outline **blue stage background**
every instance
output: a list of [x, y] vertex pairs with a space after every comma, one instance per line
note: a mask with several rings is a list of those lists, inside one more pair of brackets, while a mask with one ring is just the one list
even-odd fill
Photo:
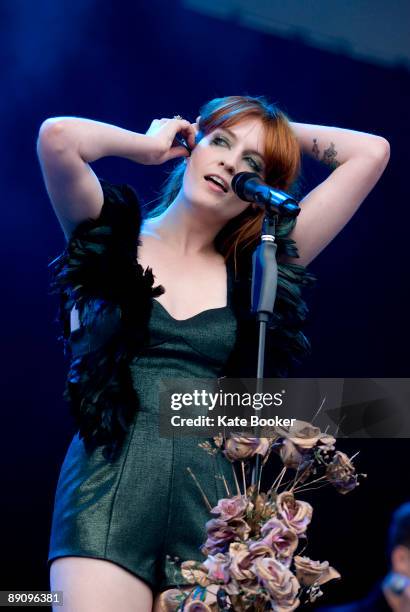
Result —
[[[48, 117], [66, 115], [86, 117], [144, 133], [153, 119], [179, 114], [194, 122], [202, 103], [214, 97], [239, 94], [264, 95], [279, 105], [294, 121], [335, 126], [378, 134], [390, 140], [391, 158], [385, 173], [352, 220], [330, 245], [308, 267], [320, 280], [309, 298], [310, 318], [305, 331], [312, 341], [313, 355], [294, 375], [320, 377], [407, 377], [409, 372], [408, 277], [407, 247], [410, 208], [407, 193], [410, 138], [408, 116], [410, 77], [406, 66], [382, 66], [307, 46], [300, 39], [289, 40], [194, 12], [175, 2], [75, 2], [12, 3], [2, 7], [0, 124], [2, 137], [0, 152], [2, 199], [1, 273], [3, 280], [2, 318], [2, 496], [1, 513], [3, 561], [8, 560], [0, 578], [0, 589], [48, 589], [46, 558], [54, 492], [61, 463], [74, 430], [62, 394], [66, 366], [55, 323], [57, 299], [48, 295], [48, 263], [64, 248], [64, 237], [47, 196], [36, 155], [36, 140], [40, 124]], [[315, 508], [307, 553], [311, 558], [326, 559], [344, 575], [341, 583], [328, 585], [326, 603], [360, 597], [386, 568], [383, 550], [385, 532], [392, 509], [410, 497], [405, 470], [409, 447], [408, 440], [359, 440], [339, 443], [340, 448], [352, 454], [360, 449], [357, 465], [369, 478], [354, 492], [344, 497], [326, 489], [305, 497]], [[113, 182], [132, 184], [146, 203], [154, 199], [173, 162], [160, 166], [139, 166], [125, 159], [106, 158], [92, 164], [97, 175]], [[302, 187], [304, 195], [328, 176], [328, 170], [312, 159], [303, 158]]]

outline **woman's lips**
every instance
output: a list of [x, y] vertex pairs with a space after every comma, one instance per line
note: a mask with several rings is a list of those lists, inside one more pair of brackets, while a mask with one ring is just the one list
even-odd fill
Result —
[[213, 191], [225, 194], [225, 192], [222, 187], [219, 186], [215, 183], [209, 180], [204, 179], [207, 184], [212, 191], [213, 189]]

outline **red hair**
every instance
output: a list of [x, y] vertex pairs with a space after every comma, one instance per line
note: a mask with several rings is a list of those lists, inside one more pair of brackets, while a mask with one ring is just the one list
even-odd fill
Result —
[[[297, 140], [290, 126], [287, 116], [273, 104], [267, 102], [263, 96], [256, 97], [246, 96], [228, 96], [221, 98], [216, 98], [204, 104], [200, 109], [200, 118], [196, 143], [218, 127], [230, 127], [248, 119], [257, 118], [261, 120], [265, 131], [265, 147], [264, 156], [266, 164], [265, 183], [284, 191], [289, 191], [299, 174], [301, 162], [300, 148]], [[254, 248], [261, 233], [264, 211], [250, 206], [246, 210], [226, 223], [215, 238], [215, 247], [224, 257], [226, 262], [231, 256], [237, 269], [237, 254], [246, 253]], [[151, 212], [150, 216], [157, 216], [170, 205], [181, 189], [186, 160], [181, 159], [172, 171], [162, 187], [159, 205]], [[294, 225], [294, 220], [279, 220], [277, 227], [277, 235], [287, 235]]]

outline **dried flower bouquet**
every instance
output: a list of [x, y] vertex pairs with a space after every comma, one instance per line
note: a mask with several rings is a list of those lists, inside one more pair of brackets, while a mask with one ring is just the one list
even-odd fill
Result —
[[[199, 444], [213, 456], [220, 451], [231, 462], [236, 490], [234, 494], [229, 490], [226, 479], [221, 475], [228, 496], [212, 508], [195, 475], [187, 468], [200, 490], [211, 514], [217, 515], [205, 524], [207, 537], [201, 548], [205, 558], [203, 562], [191, 560], [182, 561], [178, 570], [185, 581], [183, 588], [176, 579], [178, 587], [163, 592], [160, 601], [163, 612], [201, 612], [232, 611], [236, 612], [273, 610], [277, 612], [293, 611], [302, 603], [314, 602], [322, 593], [321, 586], [332, 579], [341, 579], [340, 575], [327, 561], [319, 562], [302, 555], [306, 546], [306, 531], [312, 518], [313, 508], [308, 502], [297, 499], [297, 494], [329, 484], [333, 485], [339, 493], [345, 494], [357, 487], [359, 478], [366, 474], [356, 474], [351, 458], [335, 448], [335, 438], [322, 432], [311, 424], [303, 421], [297, 421], [288, 429], [275, 428], [272, 438], [243, 437], [236, 434], [226, 438], [220, 434], [213, 439], [213, 445], [208, 440]], [[279, 454], [283, 467], [267, 492], [260, 492], [262, 470], [272, 452]], [[252, 471], [252, 484], [246, 480]], [[233, 464], [240, 467], [239, 476]]]

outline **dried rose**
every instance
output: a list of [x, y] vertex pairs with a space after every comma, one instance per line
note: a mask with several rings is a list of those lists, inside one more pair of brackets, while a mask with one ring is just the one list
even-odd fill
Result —
[[275, 610], [279, 612], [291, 611], [296, 609], [299, 606], [300, 602], [297, 596], [300, 586], [298, 580], [288, 568], [275, 558], [257, 558], [254, 563], [254, 570], [256, 575], [262, 585], [268, 592], [275, 604]]
[[313, 426], [311, 423], [297, 420], [295, 422], [284, 435], [288, 439], [299, 448], [306, 450], [311, 449], [319, 443], [326, 445], [333, 444], [335, 443], [335, 439], [331, 436], [320, 431], [320, 428]]
[[180, 589], [173, 588], [162, 592], [159, 599], [159, 609], [164, 612], [173, 612], [177, 611], [181, 604], [180, 603], [181, 593]]
[[224, 521], [230, 521], [231, 519], [238, 518], [242, 517], [245, 513], [248, 503], [247, 498], [242, 495], [236, 495], [236, 496], [229, 498], [220, 499], [217, 505], [210, 512], [213, 514], [220, 514], [219, 518]]
[[239, 581], [251, 579], [254, 579], [255, 575], [250, 568], [253, 560], [249, 552], [247, 544], [236, 542], [230, 543], [229, 552], [231, 559], [230, 573], [235, 579]]
[[209, 606], [203, 602], [199, 600], [184, 604], [184, 612], [213, 612], [213, 609]]
[[251, 528], [248, 524], [244, 519], [238, 519], [233, 519], [229, 522], [229, 526], [234, 532], [235, 536], [241, 540], [248, 540], [250, 532], [251, 532]]
[[340, 451], [336, 451], [332, 460], [328, 465], [326, 471], [326, 478], [340, 493], [345, 494], [349, 492], [357, 486], [358, 486], [357, 477], [355, 469], [348, 456], [344, 453]]
[[296, 500], [291, 492], [285, 491], [278, 495], [276, 500], [277, 510], [278, 513], [288, 527], [295, 531], [297, 535], [301, 535], [306, 531], [307, 527], [311, 521], [313, 511], [313, 507], [307, 502]]
[[274, 557], [276, 553], [266, 543], [261, 540], [260, 540], [249, 543], [248, 547], [249, 553], [253, 561], [258, 557], [265, 557], [269, 556]]
[[282, 522], [276, 518], [271, 518], [262, 526], [261, 531], [262, 538], [261, 542], [273, 549], [284, 564], [289, 565], [292, 559], [293, 554], [298, 545], [298, 538], [295, 532]]
[[335, 448], [336, 439], [332, 436], [327, 434], [323, 434], [320, 438], [317, 444], [317, 447], [324, 451], [324, 452], [334, 450]]
[[217, 543], [211, 538], [207, 538], [205, 542], [200, 548], [202, 554], [206, 556], [210, 554], [215, 554], [219, 552], [223, 552], [227, 547], [227, 543], [225, 542], [221, 543]]
[[212, 519], [205, 524], [208, 536], [205, 543], [201, 548], [201, 550], [205, 556], [219, 552], [226, 547], [227, 543], [233, 540], [235, 535], [235, 530], [225, 522], [220, 519]]
[[215, 554], [217, 555], [209, 555], [203, 565], [207, 568], [208, 572], [208, 576], [211, 581], [213, 580], [222, 581], [224, 584], [228, 582], [230, 578], [229, 572], [229, 568], [231, 561], [229, 554], [228, 555], [220, 553]]
[[277, 450], [281, 458], [284, 465], [289, 468], [301, 471], [301, 472], [307, 469], [313, 465], [313, 459], [310, 451], [303, 451], [296, 446], [293, 442], [288, 439], [283, 439], [281, 446]]
[[322, 562], [314, 561], [307, 557], [295, 556], [294, 558], [296, 573], [296, 575], [300, 583], [304, 586], [309, 586], [315, 584], [316, 586], [320, 586], [333, 579], [341, 578], [341, 575], [332, 567], [331, 567], [327, 561]]
[[270, 447], [271, 439], [267, 438], [244, 437], [238, 436], [232, 436], [226, 440], [224, 452], [227, 459], [233, 461], [247, 459], [257, 454], [265, 456]]
[[258, 517], [264, 518], [268, 518], [275, 513], [275, 506], [269, 501], [266, 493], [263, 492], [258, 494], [255, 500], [254, 507], [254, 514]]
[[183, 577], [188, 583], [193, 584], [198, 584], [201, 586], [205, 587], [209, 585], [210, 581], [208, 578], [208, 571], [206, 567], [200, 562], [192, 560], [188, 560], [181, 563], [181, 573]]

